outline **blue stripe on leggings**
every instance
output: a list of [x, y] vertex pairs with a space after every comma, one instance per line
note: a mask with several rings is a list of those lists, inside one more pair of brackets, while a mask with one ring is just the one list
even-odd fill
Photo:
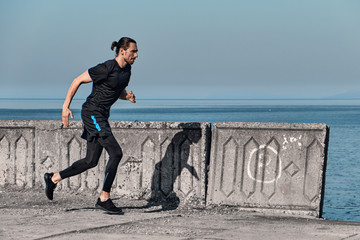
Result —
[[98, 131], [101, 131], [101, 129], [94, 116], [91, 116], [91, 120], [92, 119], [95, 126]]

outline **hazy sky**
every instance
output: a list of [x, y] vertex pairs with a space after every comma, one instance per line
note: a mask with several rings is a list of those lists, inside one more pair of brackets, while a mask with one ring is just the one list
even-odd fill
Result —
[[[360, 91], [360, 0], [285, 0], [281, 1], [265, 0], [217, 0], [162, 0], [125, 1], [73, 0], [31, 0], [0, 0], [0, 98], [18, 97], [51, 98], [65, 98], [67, 90], [74, 78], [91, 67], [114, 57], [114, 53], [110, 49], [111, 43], [123, 36], [133, 37], [138, 43], [139, 56], [132, 69], [132, 76], [128, 90], [133, 90], [138, 98], [241, 98], [307, 98], [326, 97], [350, 91]], [[83, 85], [75, 97], [82, 98], [87, 96], [91, 90], [91, 84]]]

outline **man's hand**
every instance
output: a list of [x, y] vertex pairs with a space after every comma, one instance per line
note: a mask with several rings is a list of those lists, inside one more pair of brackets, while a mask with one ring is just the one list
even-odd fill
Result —
[[65, 127], [65, 128], [69, 126], [69, 114], [72, 119], [73, 117], [72, 111], [68, 108], [63, 108], [62, 113], [62, 119], [63, 127]]
[[126, 100], [128, 100], [133, 103], [136, 103], [135, 96], [132, 91], [129, 91], [126, 96]]

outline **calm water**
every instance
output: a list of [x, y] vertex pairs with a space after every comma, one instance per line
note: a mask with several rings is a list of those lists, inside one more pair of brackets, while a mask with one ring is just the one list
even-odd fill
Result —
[[[326, 100], [322, 101], [308, 100], [281, 100], [277, 101], [253, 100], [249, 101], [241, 100], [137, 100], [136, 104], [119, 101], [113, 106], [110, 119], [114, 120], [139, 121], [185, 121], [208, 122], [224, 121], [243, 122], [281, 122], [304, 123], [327, 123], [330, 127], [330, 142], [329, 146], [325, 196], [323, 217], [335, 220], [360, 221], [360, 166], [360, 154], [358, 150], [360, 146], [360, 100], [349, 101], [334, 101]], [[49, 120], [61, 120], [61, 114], [62, 100], [22, 100], [0, 99], [0, 119]], [[75, 120], [80, 120], [80, 108], [84, 100], [74, 100], [72, 106]]]

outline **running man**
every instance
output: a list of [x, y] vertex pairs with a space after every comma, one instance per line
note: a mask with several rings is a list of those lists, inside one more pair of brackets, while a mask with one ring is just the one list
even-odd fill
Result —
[[105, 175], [102, 191], [95, 205], [96, 207], [112, 213], [122, 213], [121, 209], [115, 206], [110, 197], [110, 190], [116, 175], [118, 165], [122, 157], [122, 150], [112, 133], [108, 120], [111, 106], [119, 99], [126, 100], [135, 103], [135, 96], [132, 91], [127, 92], [126, 88], [129, 82], [131, 73], [131, 67], [138, 55], [138, 51], [136, 41], [127, 37], [123, 37], [118, 42], [114, 41], [111, 46], [111, 50], [115, 49], [116, 55], [115, 59], [109, 60], [89, 69], [73, 80], [65, 99], [62, 112], [62, 123], [65, 128], [69, 126], [69, 114], [72, 119], [73, 115], [70, 109], [71, 102], [77, 90], [81, 84], [93, 82], [93, 87], [91, 93], [82, 107], [81, 115], [84, 126], [83, 133], [81, 137], [87, 141], [87, 152], [85, 158], [75, 162], [69, 167], [59, 172], [53, 173], [45, 173], [44, 177], [45, 183], [45, 192], [48, 199], [52, 200], [54, 190], [59, 182], [64, 179], [81, 173], [97, 165], [103, 149], [105, 148], [109, 155], [109, 159], [106, 166]]

